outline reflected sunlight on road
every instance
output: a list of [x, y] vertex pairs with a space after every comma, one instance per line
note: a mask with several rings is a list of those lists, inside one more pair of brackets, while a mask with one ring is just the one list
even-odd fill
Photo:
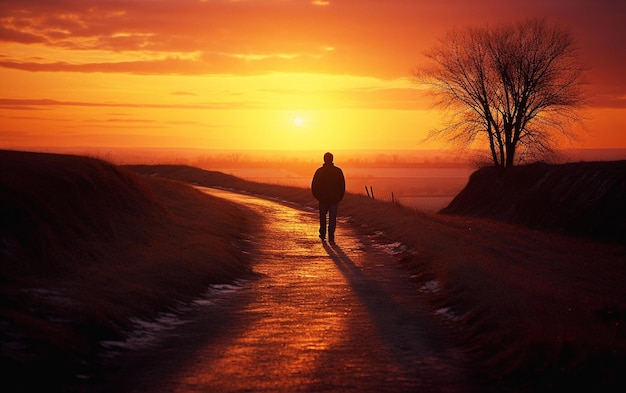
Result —
[[256, 283], [259, 296], [242, 311], [249, 323], [240, 335], [232, 337], [232, 341], [220, 343], [214, 350], [221, 355], [205, 368], [192, 370], [184, 378], [184, 384], [178, 392], [185, 392], [193, 386], [211, 386], [214, 391], [236, 390], [235, 385], [243, 389], [254, 387], [253, 391], [295, 391], [300, 386], [309, 386], [323, 383], [323, 376], [316, 373], [320, 368], [321, 355], [338, 343], [345, 341], [350, 324], [345, 321], [350, 317], [351, 305], [355, 300], [345, 303], [348, 284], [345, 278], [332, 262], [317, 236], [317, 218], [315, 214], [282, 207], [273, 202], [238, 194], [215, 190], [205, 192], [249, 206], [268, 218], [264, 233], [258, 234], [259, 258], [254, 270], [265, 277]]
[[231, 293], [225, 302], [198, 312], [195, 325], [182, 333], [192, 348], [173, 351], [180, 361], [173, 359], [169, 365], [161, 365], [165, 360], [155, 359], [154, 371], [136, 383], [133, 392], [236, 392], [362, 392], [366, 391], [403, 392], [471, 392], [458, 352], [442, 343], [413, 283], [399, 270], [393, 257], [373, 248], [365, 237], [361, 237], [345, 222], [339, 221], [335, 246], [321, 242], [318, 237], [317, 213], [297, 210], [275, 202], [220, 190], [199, 188], [208, 193], [254, 209], [266, 218], [262, 232], [255, 235], [254, 269], [261, 277], [244, 283], [242, 288]]

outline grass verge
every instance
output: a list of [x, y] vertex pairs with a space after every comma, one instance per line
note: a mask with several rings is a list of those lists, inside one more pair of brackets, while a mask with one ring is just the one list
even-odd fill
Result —
[[131, 326], [133, 317], [149, 319], [179, 302], [188, 301], [202, 293], [212, 284], [230, 282], [251, 273], [248, 234], [254, 232], [259, 218], [240, 207], [202, 193], [186, 184], [165, 179], [142, 176], [100, 160], [77, 156], [0, 151], [0, 296], [1, 363], [3, 374], [18, 387], [28, 390], [29, 384], [45, 382], [49, 389], [88, 367], [95, 361], [102, 341], [120, 339]]

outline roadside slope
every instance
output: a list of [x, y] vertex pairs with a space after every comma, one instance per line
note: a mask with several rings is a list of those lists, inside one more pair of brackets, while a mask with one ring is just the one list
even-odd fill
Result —
[[483, 168], [474, 173], [466, 186], [441, 213], [445, 214], [484, 217], [526, 226], [532, 228], [599, 240], [626, 243], [626, 161], [614, 161], [610, 162], [587, 162], [553, 165], [540, 163], [510, 168], [504, 171], [494, 167]]
[[[3, 373], [28, 391], [28, 384], [45, 380], [50, 390], [63, 379], [76, 373], [95, 360], [101, 339], [120, 339], [131, 326], [133, 318], [152, 318], [177, 302], [187, 300], [204, 292], [210, 284], [227, 282], [250, 273], [250, 255], [244, 252], [247, 245], [247, 233], [254, 232], [255, 216], [218, 198], [208, 196], [183, 183], [141, 176], [100, 160], [76, 156], [8, 151], [0, 151], [0, 293], [2, 300], [0, 307], [1, 358]], [[41, 380], [31, 378], [34, 373], [41, 376]]]

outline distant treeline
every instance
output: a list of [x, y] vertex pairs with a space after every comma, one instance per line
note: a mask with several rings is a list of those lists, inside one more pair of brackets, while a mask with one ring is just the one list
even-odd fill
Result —
[[[227, 150], [196, 148], [151, 148], [87, 147], [24, 147], [17, 150], [73, 154], [101, 158], [119, 165], [140, 164], [166, 164], [187, 165], [210, 169], [234, 169], [247, 168], [270, 169], [284, 169], [298, 173], [307, 173], [321, 164], [324, 151], [312, 150], [295, 151], [279, 150], [274, 151], [260, 150]], [[334, 151], [336, 165], [348, 168], [448, 168], [468, 167], [476, 169], [490, 164], [485, 152], [476, 150], [459, 151], [447, 150], [340, 150]], [[584, 161], [609, 161], [626, 159], [626, 149], [567, 149], [555, 151], [550, 161], [556, 163]]]
[[[293, 171], [299, 167], [308, 169], [312, 166], [318, 166], [322, 164], [321, 160], [314, 160], [306, 158], [280, 157], [259, 159], [242, 156], [206, 156], [189, 159], [189, 165], [205, 168], [218, 168], [222, 167], [231, 168], [257, 168], [280, 169], [288, 169]], [[428, 168], [432, 167], [441, 168], [454, 168], [472, 166], [471, 162], [467, 160], [453, 160], [437, 157], [433, 159], [429, 158], [424, 158], [420, 160], [412, 160], [401, 157], [377, 156], [370, 159], [364, 158], [348, 158], [342, 159], [336, 155], [335, 164], [342, 167], [365, 168]]]

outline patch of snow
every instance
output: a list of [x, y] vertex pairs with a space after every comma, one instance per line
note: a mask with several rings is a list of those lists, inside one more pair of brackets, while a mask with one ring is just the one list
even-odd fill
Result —
[[207, 306], [214, 305], [222, 296], [237, 290], [242, 287], [237, 282], [233, 284], [212, 284], [202, 297], [193, 300], [192, 303], [198, 306]]
[[399, 242], [395, 242], [393, 243], [376, 245], [376, 247], [381, 249], [385, 252], [391, 255], [397, 255], [402, 253], [406, 251], [406, 247]]
[[241, 286], [240, 285], [232, 284], [213, 284], [212, 286], [211, 284], [209, 291], [207, 291], [213, 293], [216, 291], [214, 290], [221, 291], [233, 291], [241, 288]]
[[209, 306], [215, 304], [215, 301], [214, 301], [210, 299], [209, 299], [202, 298], [193, 300], [193, 305], [203, 306]]
[[421, 288], [420, 286], [419, 292], [426, 293], [435, 293], [439, 292], [440, 288], [440, 284], [438, 280], [431, 280], [424, 283]]
[[435, 311], [435, 314], [442, 316], [447, 319], [453, 322], [461, 321], [462, 317], [453, 311], [448, 307], [444, 307], [439, 309]]
[[22, 291], [39, 298], [48, 300], [53, 303], [64, 305], [76, 305], [81, 303], [74, 299], [72, 299], [64, 295], [61, 291], [53, 290], [42, 288], [23, 288]]
[[[189, 313], [198, 307], [205, 307], [214, 305], [226, 296], [243, 287], [239, 281], [231, 284], [217, 284], [211, 285], [202, 297], [192, 300], [189, 304], [181, 302], [169, 311], [161, 313], [153, 320], [148, 320], [137, 318], [131, 319], [132, 327], [127, 334], [125, 339], [116, 341], [112, 340], [100, 342], [102, 347], [108, 350], [104, 355], [106, 357], [113, 357], [123, 350], [138, 350], [153, 347], [158, 344], [165, 334], [172, 331], [178, 327], [192, 321], [192, 315]], [[187, 318], [183, 318], [186, 314]]]
[[[173, 313], [162, 313], [154, 320], [145, 320], [137, 318], [131, 319], [133, 327], [124, 341], [102, 341], [101, 346], [109, 350], [135, 350], [149, 348], [156, 345], [162, 337], [162, 333], [172, 330], [191, 321], [182, 319], [181, 320], [180, 316]], [[109, 353], [110, 356], [114, 356], [116, 353]]]

